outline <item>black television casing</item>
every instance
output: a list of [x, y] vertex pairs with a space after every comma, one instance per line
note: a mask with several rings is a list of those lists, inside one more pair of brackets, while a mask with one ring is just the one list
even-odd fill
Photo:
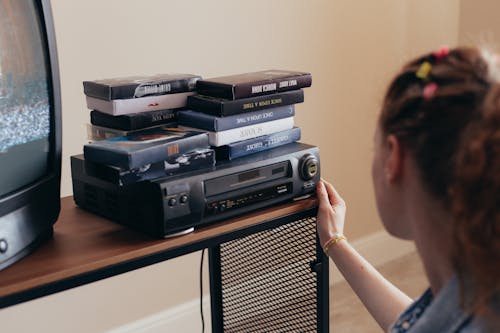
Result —
[[60, 211], [61, 146], [62, 129], [61, 124], [61, 100], [57, 52], [52, 14], [49, 0], [35, 0], [36, 8], [40, 16], [41, 27], [44, 38], [44, 47], [47, 57], [47, 66], [49, 93], [51, 130], [49, 136], [50, 149], [48, 160], [48, 172], [41, 178], [0, 198], [0, 270], [4, 269], [30, 253], [45, 240], [51, 237], [53, 230], [53, 225], [57, 219]]

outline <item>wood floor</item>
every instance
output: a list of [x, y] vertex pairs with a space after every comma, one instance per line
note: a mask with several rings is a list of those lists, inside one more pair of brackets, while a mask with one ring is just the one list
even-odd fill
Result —
[[[378, 333], [383, 332], [367, 311], [345, 281], [334, 285], [330, 292], [330, 332], [337, 333]], [[395, 260], [387, 263], [377, 268], [386, 278], [397, 286], [411, 297], [415, 298], [419, 297], [428, 286], [419, 257], [415, 252]]]

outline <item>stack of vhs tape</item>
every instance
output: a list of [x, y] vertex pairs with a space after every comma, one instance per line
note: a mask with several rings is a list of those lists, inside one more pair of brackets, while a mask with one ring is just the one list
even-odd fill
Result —
[[84, 81], [84, 91], [87, 101], [87, 105], [91, 110], [91, 124], [88, 124], [88, 136], [90, 143], [84, 146], [85, 171], [90, 175], [118, 185], [125, 185], [139, 181], [158, 178], [207, 167], [213, 167], [215, 163], [215, 153], [209, 146], [207, 133], [177, 129], [177, 114], [179, 109], [186, 106], [188, 96], [193, 95], [196, 83], [201, 77], [189, 74], [164, 74], [162, 75], [108, 79], [93, 81]]
[[188, 110], [179, 111], [178, 116], [179, 127], [189, 130], [204, 131], [208, 133], [210, 145], [215, 149], [218, 160], [229, 160], [266, 150], [300, 140], [301, 129], [294, 126], [295, 104], [303, 102], [304, 98], [303, 88], [311, 86], [311, 74], [304, 72], [277, 70], [268, 70], [256, 72], [198, 80], [196, 85], [197, 95], [188, 96]]
[[201, 77], [197, 75], [187, 74], [160, 74], [151, 76], [140, 76], [106, 79], [83, 82], [84, 90], [86, 97], [87, 107], [92, 110], [90, 114], [90, 123], [86, 126], [89, 140], [94, 141], [119, 136], [123, 136], [138, 130], [168, 124], [172, 126], [176, 125], [178, 109], [186, 106], [188, 96], [193, 95], [196, 83]]

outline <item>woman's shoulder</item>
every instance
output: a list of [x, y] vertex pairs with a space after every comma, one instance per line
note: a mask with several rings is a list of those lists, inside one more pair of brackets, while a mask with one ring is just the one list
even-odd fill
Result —
[[459, 333], [485, 333], [500, 332], [500, 322], [499, 318], [490, 318], [493, 320], [488, 321], [481, 318], [474, 318], [469, 322], [467, 323], [456, 332]]
[[[434, 296], [429, 289], [413, 304], [402, 314], [390, 331], [392, 333], [483, 333], [500, 332], [498, 323], [495, 319], [489, 320], [485, 317], [476, 317], [465, 311], [461, 308], [460, 293], [458, 282], [456, 278], [452, 278], [442, 290], [438, 294]], [[500, 309], [494, 308], [494, 313], [500, 313]]]
[[489, 307], [482, 316], [475, 316], [458, 332], [463, 333], [481, 333], [500, 332], [500, 293], [496, 293], [491, 297], [491, 301], [489, 303]]

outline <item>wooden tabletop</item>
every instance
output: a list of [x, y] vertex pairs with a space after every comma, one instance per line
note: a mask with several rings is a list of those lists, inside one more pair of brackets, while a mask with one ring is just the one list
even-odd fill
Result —
[[54, 227], [54, 236], [31, 254], [18, 262], [0, 272], [0, 298], [49, 284], [53, 284], [63, 280], [143, 257], [149, 256], [182, 247], [186, 248], [191, 244], [198, 243], [208, 239], [247, 228], [271, 220], [308, 209], [316, 207], [317, 203], [315, 199], [311, 198], [289, 203], [225, 221], [201, 228], [185, 235], [163, 240], [159, 240], [132, 230], [81, 209], [74, 205], [73, 197], [66, 197], [61, 200], [61, 210], [59, 218]]

